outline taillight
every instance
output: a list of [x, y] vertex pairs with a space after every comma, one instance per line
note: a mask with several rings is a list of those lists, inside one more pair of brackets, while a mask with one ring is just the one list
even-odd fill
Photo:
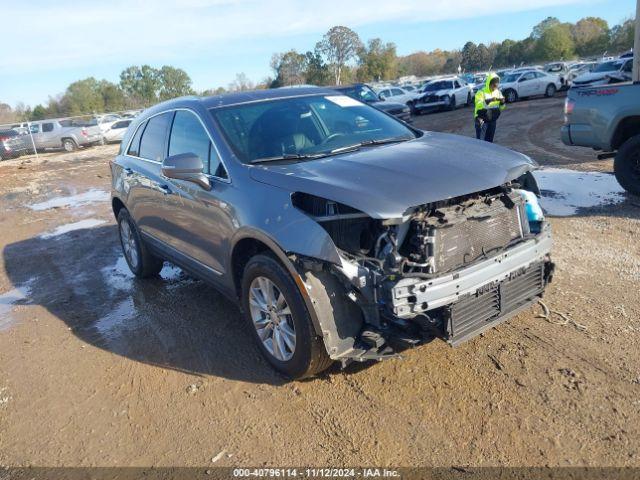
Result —
[[565, 100], [564, 111], [565, 115], [569, 115], [572, 114], [574, 108], [575, 102], [568, 97]]

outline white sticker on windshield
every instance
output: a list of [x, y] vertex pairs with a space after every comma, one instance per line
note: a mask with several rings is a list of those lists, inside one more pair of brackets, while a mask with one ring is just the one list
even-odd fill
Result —
[[350, 97], [343, 95], [338, 95], [334, 96], [326, 96], [325, 98], [330, 101], [342, 107], [347, 107], [362, 106], [362, 103]]

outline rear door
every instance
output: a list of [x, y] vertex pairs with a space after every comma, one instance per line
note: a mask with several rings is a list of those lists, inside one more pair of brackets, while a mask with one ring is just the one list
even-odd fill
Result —
[[166, 154], [168, 132], [175, 112], [171, 111], [155, 115], [139, 125], [128, 147], [120, 168], [119, 179], [123, 184], [122, 188], [127, 194], [127, 203], [131, 214], [142, 233], [150, 236], [165, 243], [169, 242], [163, 215], [166, 209], [166, 197], [168, 192], [166, 183], [161, 174], [161, 164]]
[[225, 273], [224, 259], [229, 247], [228, 240], [234, 231], [230, 214], [232, 201], [229, 197], [231, 187], [228, 176], [215, 147], [198, 114], [190, 110], [176, 110], [168, 142], [168, 156], [186, 153], [196, 154], [204, 164], [203, 172], [209, 176], [212, 188], [207, 190], [192, 182], [165, 178], [169, 191], [165, 197], [163, 217], [166, 223], [166, 234], [169, 244], [177, 251], [188, 256], [193, 261], [208, 268], [216, 274]]

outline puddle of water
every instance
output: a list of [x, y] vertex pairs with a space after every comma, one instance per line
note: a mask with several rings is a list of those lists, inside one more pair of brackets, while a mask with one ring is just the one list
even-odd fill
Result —
[[535, 171], [534, 175], [540, 188], [542, 197], [540, 201], [542, 207], [547, 214], [553, 216], [570, 216], [578, 214], [580, 209], [591, 208], [617, 204], [623, 202], [626, 197], [624, 191], [617, 182], [613, 174], [597, 172], [584, 172], [566, 169], [558, 169], [551, 168]]
[[35, 211], [41, 211], [54, 208], [69, 207], [74, 208], [88, 204], [98, 202], [107, 202], [110, 198], [109, 192], [97, 189], [91, 189], [86, 192], [80, 194], [63, 197], [56, 197], [43, 202], [30, 205], [28, 207]]
[[[96, 330], [103, 336], [107, 338], [113, 338], [121, 335], [123, 330], [130, 328], [135, 328], [140, 326], [140, 322], [132, 322], [135, 318], [137, 314], [132, 296], [125, 300], [121, 302], [112, 310], [106, 315], [99, 319], [95, 324]], [[144, 323], [144, 319], [139, 319]]]
[[0, 295], [0, 332], [8, 329], [17, 321], [11, 315], [12, 310], [16, 305], [28, 303], [28, 298], [31, 293], [33, 279], [5, 293]]
[[[106, 283], [115, 291], [130, 291], [133, 287], [134, 274], [131, 272], [125, 259], [122, 255], [119, 255], [116, 263], [112, 266], [105, 267], [101, 271]], [[177, 285], [183, 285], [191, 281], [180, 268], [166, 261], [159, 275], [162, 279], [171, 284], [170, 287]]]
[[92, 219], [86, 219], [80, 221], [59, 226], [52, 230], [41, 235], [40, 234], [40, 238], [47, 239], [55, 237], [74, 231], [86, 228], [90, 228], [106, 223], [106, 220]]

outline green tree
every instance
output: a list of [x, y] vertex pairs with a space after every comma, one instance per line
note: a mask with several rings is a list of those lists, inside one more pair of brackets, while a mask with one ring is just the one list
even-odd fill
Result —
[[531, 38], [536, 39], [536, 40], [541, 38], [545, 31], [551, 28], [561, 24], [560, 20], [558, 18], [550, 16], [540, 22], [532, 28]]
[[276, 77], [272, 84], [279, 86], [285, 86], [298, 85], [306, 83], [307, 57], [303, 54], [299, 53], [293, 49], [286, 52], [274, 54], [271, 61], [271, 68], [274, 70]]
[[610, 38], [610, 33], [608, 24], [604, 19], [596, 17], [587, 17], [580, 20], [573, 26], [572, 31], [575, 44], [576, 53], [581, 56], [585, 56], [597, 54], [601, 54], [608, 49]]
[[127, 107], [126, 99], [123, 91], [119, 86], [106, 80], [101, 80], [99, 83], [99, 90], [104, 102], [104, 111], [109, 112], [120, 111], [126, 109]]
[[148, 65], [131, 66], [122, 71], [120, 75], [120, 86], [127, 97], [130, 104], [135, 107], [142, 107], [151, 105], [157, 102], [158, 98], [158, 92], [161, 86], [161, 82], [158, 70]]
[[305, 75], [306, 79], [306, 83], [314, 85], [326, 85], [330, 83], [331, 75], [328, 67], [324, 62], [320, 53], [317, 51], [307, 51], [305, 54], [305, 60], [306, 70]]
[[[77, 115], [91, 113], [103, 112], [105, 108], [104, 99], [102, 95], [99, 82], [93, 77], [89, 77], [72, 83], [68, 86], [61, 100], [61, 113], [68, 115]], [[51, 112], [55, 107], [50, 99], [49, 112], [55, 114], [55, 112]]]
[[158, 72], [158, 79], [159, 87], [158, 98], [162, 101], [186, 95], [193, 95], [192, 82], [189, 76], [184, 70], [170, 66], [164, 65]]
[[474, 42], [468, 41], [470, 42], [465, 43], [461, 52], [461, 67], [466, 71], [475, 71], [481, 68], [481, 64], [480, 53], [477, 46]]
[[535, 56], [539, 61], [560, 60], [566, 60], [575, 57], [575, 44], [571, 32], [571, 27], [567, 24], [561, 24], [547, 28], [542, 34], [535, 46]]
[[615, 26], [611, 29], [609, 51], [619, 53], [625, 52], [633, 48], [634, 43], [635, 19], [627, 19], [621, 24]]
[[46, 118], [47, 116], [47, 112], [46, 108], [42, 105], [38, 103], [33, 109], [30, 116], [30, 120], [41, 120]]
[[326, 59], [332, 71], [336, 85], [340, 85], [342, 78], [342, 73], [348, 63], [355, 58], [362, 46], [359, 36], [352, 30], [347, 27], [341, 26], [334, 26], [324, 35], [322, 40], [316, 44], [316, 50], [322, 54]]
[[370, 79], [377, 80], [386, 80], [395, 78], [398, 72], [397, 63], [396, 47], [394, 43], [383, 43], [380, 38], [375, 38], [368, 41], [367, 46], [363, 46], [358, 53], [360, 64], [357, 74], [358, 78], [365, 81]]
[[515, 63], [514, 56], [515, 51], [513, 50], [516, 43], [514, 40], [507, 39], [497, 46], [495, 55], [494, 60], [494, 66], [499, 67], [504, 67], [513, 65]]

